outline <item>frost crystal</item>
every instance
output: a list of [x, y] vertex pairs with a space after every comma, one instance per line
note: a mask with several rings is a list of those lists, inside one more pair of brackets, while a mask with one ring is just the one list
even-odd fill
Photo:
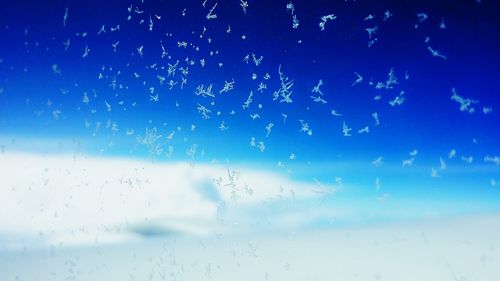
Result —
[[301, 124], [301, 130], [300, 128], [299, 132], [305, 132], [307, 135], [312, 136], [312, 130], [310, 128], [308, 123], [303, 120], [299, 120], [299, 121]]
[[151, 128], [153, 129], [146, 128], [146, 133], [144, 137], [142, 136], [137, 136], [137, 141], [141, 144], [145, 145], [147, 147], [149, 155], [158, 155], [162, 153], [163, 151], [161, 144], [158, 143], [158, 140], [163, 136], [157, 134], [157, 129], [155, 128]]
[[458, 95], [456, 92], [455, 88], [452, 88], [452, 93], [451, 100], [455, 101], [460, 104], [460, 111], [462, 111], [470, 113], [474, 113], [476, 111], [475, 110], [472, 106], [472, 104], [479, 103], [479, 101], [470, 99], [468, 98], [464, 98]]
[[343, 135], [344, 136], [351, 136], [351, 133], [350, 133], [352, 130], [352, 128], [349, 128], [345, 122], [344, 120], [343, 125], [342, 131]]
[[213, 13], [215, 9], [216, 8], [218, 3], [215, 3], [214, 5], [206, 16], [207, 21], [208, 20], [215, 19], [217, 18], [217, 15]]
[[253, 99], [253, 91], [251, 91], [247, 99], [242, 106], [243, 110], [244, 109], [250, 108], [249, 107], [253, 100], [252, 97]]
[[235, 83], [234, 79], [230, 82], [225, 81], [225, 83], [223, 89], [218, 92], [221, 93], [227, 92], [234, 89], [234, 85]]
[[244, 14], [246, 15], [248, 6], [249, 6], [248, 3], [248, 1], [246, 1], [240, 0], [240, 5], [242, 8]]
[[274, 125], [273, 123], [269, 123], [266, 127], [265, 130], [266, 128], [266, 137], [268, 137], [271, 132], [272, 128]]
[[197, 109], [200, 114], [201, 114], [203, 120], [204, 118], [205, 120], [210, 118], [209, 114], [211, 113], [211, 110], [207, 109], [205, 106], [198, 104], [198, 105]]
[[399, 83], [397, 77], [396, 77], [394, 68], [391, 68], [388, 74], [388, 78], [384, 85], [386, 89], [393, 89], [394, 87], [394, 85], [396, 85]]
[[195, 94], [198, 96], [206, 97], [210, 97], [215, 98], [215, 96], [212, 91], [212, 89], [213, 85], [211, 84], [205, 88], [206, 87], [202, 84], [196, 88]]
[[330, 20], [331, 21], [336, 19], [336, 16], [334, 14], [330, 14], [328, 15], [322, 16], [321, 18], [321, 22], [319, 24], [320, 30], [323, 31], [325, 30], [325, 25], [328, 20]]
[[401, 91], [399, 95], [400, 96], [395, 97], [393, 100], [389, 101], [389, 104], [392, 106], [397, 106], [403, 104], [406, 99], [404, 96], [405, 91]]
[[283, 98], [279, 101], [289, 103], [293, 102], [291, 98], [290, 97], [292, 93], [292, 88], [294, 84], [294, 80], [289, 80], [289, 78], [284, 75], [281, 69], [281, 65], [279, 65], [279, 69], [278, 70], [281, 86], [278, 90], [274, 92], [273, 96], [273, 100], [277, 100], [279, 97]]

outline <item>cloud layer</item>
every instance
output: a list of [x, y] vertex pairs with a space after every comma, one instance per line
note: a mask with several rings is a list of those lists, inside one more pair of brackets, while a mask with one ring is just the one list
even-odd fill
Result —
[[0, 233], [5, 235], [39, 239], [50, 242], [79, 243], [117, 241], [142, 236], [149, 236], [179, 233], [204, 234], [234, 230], [235, 225], [242, 224], [247, 226], [258, 221], [258, 210], [262, 207], [269, 209], [283, 201], [302, 200], [318, 197], [317, 184], [293, 181], [281, 174], [227, 165], [191, 164], [183, 162], [173, 163], [155, 163], [131, 159], [90, 157], [79, 155], [53, 155], [9, 153], [0, 155], [3, 176], [0, 188], [0, 203], [7, 212], [0, 212]]

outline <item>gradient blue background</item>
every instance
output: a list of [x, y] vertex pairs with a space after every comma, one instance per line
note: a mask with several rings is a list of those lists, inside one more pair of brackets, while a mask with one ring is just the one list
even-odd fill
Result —
[[[207, 21], [204, 17], [215, 1], [208, 1], [205, 9], [199, 1], [104, 1], [2, 1], [0, 5], [0, 138], [3, 151], [19, 150], [52, 153], [77, 151], [95, 155], [143, 158], [158, 161], [177, 161], [192, 160], [185, 153], [193, 144], [197, 145], [196, 161], [241, 163], [248, 166], [292, 172], [291, 176], [301, 180], [333, 182], [337, 176], [353, 188], [342, 198], [349, 201], [377, 197], [373, 181], [379, 176], [384, 192], [426, 204], [445, 206], [447, 200], [461, 203], [451, 209], [456, 211], [467, 210], [468, 202], [474, 202], [472, 209], [496, 209], [500, 200], [498, 186], [491, 185], [491, 180], [500, 181], [499, 165], [482, 161], [486, 155], [500, 155], [499, 97], [500, 79], [500, 24], [497, 13], [499, 1], [317, 1], [293, 1], [300, 24], [298, 29], [292, 29], [292, 17], [286, 9], [286, 1], [250, 1], [246, 16], [237, 1], [220, 1], [216, 9], [217, 19]], [[150, 69], [151, 65], [165, 66], [179, 60], [179, 66], [186, 66], [186, 56], [197, 63], [190, 67], [187, 86], [181, 91], [179, 69], [173, 79], [179, 82], [171, 92], [166, 85], [160, 86], [156, 75], [167, 76], [166, 69]], [[146, 147], [137, 143], [137, 136], [144, 136], [146, 129], [156, 128], [162, 138], [158, 141], [165, 150], [171, 144], [175, 150], [172, 158], [149, 154]], [[272, 100], [272, 93], [279, 88], [278, 65], [294, 83], [291, 105]], [[459, 111], [459, 104], [450, 99], [452, 87], [462, 96], [480, 101], [474, 114]], [[385, 82], [392, 67], [400, 83], [392, 90], [377, 90], [367, 82]], [[320, 78], [324, 81], [323, 90], [327, 104], [314, 103], [309, 96]], [[214, 83], [215, 100], [193, 95], [197, 85]], [[364, 28], [379, 26], [376, 43], [368, 49], [368, 35]], [[212, 110], [211, 119], [203, 120], [195, 108], [199, 102]], [[253, 53], [264, 58], [262, 65], [244, 64], [243, 57]], [[424, 39], [429, 36], [429, 45], [447, 55], [447, 61], [431, 56]], [[440, 178], [430, 178], [431, 167], [438, 169], [440, 156], [447, 162], [447, 170], [438, 170]], [[319, 30], [320, 17], [334, 12], [338, 19], [326, 23], [324, 32]], [[412, 166], [403, 168], [401, 164], [414, 148], [419, 151]], [[392, 107], [387, 103], [404, 90], [406, 100], [401, 106]], [[264, 141], [266, 148], [263, 154], [250, 145], [251, 137]], [[300, 132], [299, 118], [308, 122], [313, 132], [312, 137]], [[225, 82], [235, 79], [234, 91], [218, 95]], [[177, 41], [185, 41], [200, 47], [199, 51], [177, 47]], [[149, 87], [154, 87], [161, 97], [157, 103], [149, 101]], [[254, 101], [248, 110], [241, 107], [252, 89], [254, 93]], [[132, 20], [126, 21], [129, 5], [145, 10], [143, 14], [130, 13]], [[342, 136], [343, 121], [353, 129], [351, 138]], [[109, 85], [114, 75], [124, 88], [113, 90]], [[416, 28], [420, 11], [427, 13], [430, 17]], [[119, 125], [116, 133], [105, 127], [108, 120]], [[355, 71], [365, 78], [361, 84], [350, 86], [356, 78]], [[172, 58], [161, 58], [161, 41]], [[378, 168], [370, 163], [381, 155], [384, 164]], [[267, 90], [262, 93], [256, 92], [259, 82], [267, 83]], [[271, 134], [266, 138], [265, 125], [275, 123]], [[55, 74], [51, 69], [53, 63], [58, 65], [63, 75]], [[375, 127], [372, 116], [377, 111], [381, 124]], [[149, 15], [154, 19], [154, 31], [148, 31]], [[355, 133], [365, 126], [370, 126], [370, 134]], [[63, 16], [66, 6], [69, 12], [67, 23], [63, 28]], [[81, 58], [86, 44], [91, 50], [89, 57]], [[457, 158], [448, 159], [447, 153], [456, 148]], [[461, 156], [474, 158], [472, 165], [460, 160]], [[492, 113], [483, 115], [482, 106], [494, 108]], [[84, 92], [88, 93], [90, 104], [81, 103]], [[386, 10], [394, 15], [386, 21], [381, 21]], [[217, 128], [222, 121], [230, 128], [223, 132]], [[330, 109], [339, 110], [343, 117], [331, 116]], [[144, 58], [137, 55], [138, 46], [144, 46]], [[165, 138], [172, 130], [177, 130], [172, 141]], [[203, 57], [207, 63], [206, 68], [200, 68], [199, 61]], [[261, 119], [253, 120], [248, 116], [259, 112]], [[63, 44], [69, 37], [71, 44], [66, 52]], [[116, 54], [110, 45], [120, 40]], [[60, 117], [56, 120], [51, 113], [61, 109]], [[370, 14], [377, 15], [373, 21], [363, 21]], [[104, 23], [107, 33], [96, 35]], [[446, 30], [438, 28], [442, 18], [446, 24]], [[128, 127], [136, 131], [131, 137], [126, 135]], [[272, 76], [269, 81], [262, 80], [266, 72]], [[101, 128], [94, 134], [96, 122], [101, 122]], [[292, 152], [298, 156], [293, 162], [288, 157]], [[119, 23], [120, 32], [109, 31]], [[383, 96], [380, 102], [372, 99], [377, 95]], [[253, 72], [259, 76], [257, 80], [250, 79]], [[86, 38], [76, 34], [88, 31]], [[105, 101], [113, 107], [108, 113]], [[281, 113], [288, 115], [284, 125]], [[232, 30], [229, 35], [225, 32], [229, 24]], [[203, 26], [208, 29], [200, 39]], [[280, 160], [285, 168], [275, 166]], [[187, 16], [180, 16], [184, 8]], [[411, 78], [404, 79], [406, 71]]]

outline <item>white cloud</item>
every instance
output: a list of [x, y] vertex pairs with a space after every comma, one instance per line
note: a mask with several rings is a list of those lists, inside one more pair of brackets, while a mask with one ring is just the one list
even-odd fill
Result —
[[[293, 181], [286, 177], [275, 173], [245, 168], [220, 165], [177, 163], [156, 163], [130, 159], [89, 157], [82, 155], [47, 155], [28, 153], [6, 153], [0, 155], [0, 165], [2, 173], [2, 181], [0, 187], [0, 204], [5, 211], [0, 212], [0, 234], [40, 239], [46, 242], [80, 243], [118, 241], [146, 235], [181, 233], [203, 234], [224, 231], [221, 227], [230, 228], [232, 223], [225, 224], [218, 223], [219, 210], [223, 207], [231, 213], [227, 217], [236, 217], [239, 222], [256, 219], [251, 211], [267, 200], [296, 199], [307, 199], [318, 195], [312, 192], [316, 184]], [[234, 175], [232, 182], [229, 175]]]

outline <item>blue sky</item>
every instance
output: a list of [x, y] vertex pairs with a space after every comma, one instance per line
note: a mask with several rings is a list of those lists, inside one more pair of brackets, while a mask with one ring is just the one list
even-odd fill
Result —
[[[285, 1], [249, 1], [246, 15], [237, 1], [219, 1], [214, 11], [218, 18], [207, 20], [206, 15], [216, 2], [208, 0], [204, 8], [201, 1], [118, 1], [52, 2], [29, 1], [1, 2], [0, 23], [0, 143], [5, 151], [44, 152], [50, 154], [78, 152], [96, 156], [153, 160], [157, 163], [187, 161], [236, 165], [277, 172], [299, 181], [349, 186], [338, 200], [366, 207], [390, 196], [389, 213], [394, 212], [404, 200], [413, 200], [416, 210], [431, 203], [436, 210], [449, 201], [451, 212], [467, 210], [467, 199], [476, 202], [472, 209], [495, 209], [499, 201], [498, 184], [500, 173], [498, 162], [500, 137], [498, 107], [500, 45], [499, 22], [494, 12], [497, 5], [494, 1], [443, 1], [437, 2], [365, 1], [293, 1], [293, 14]], [[273, 93], [280, 88], [279, 66], [284, 75], [293, 81], [292, 104], [273, 100]], [[162, 151], [152, 155], [140, 140], [154, 129], [159, 137], [154, 143]], [[473, 113], [460, 110], [460, 103], [451, 99], [453, 88], [461, 98], [475, 100]], [[214, 98], [194, 95], [200, 84], [213, 86]], [[321, 78], [324, 103], [314, 102], [312, 90]], [[204, 121], [197, 109], [200, 104], [211, 110], [210, 118]], [[326, 22], [324, 30], [320, 30], [321, 17], [334, 13], [337, 18]], [[234, 90], [219, 94], [226, 81], [234, 81]], [[248, 109], [241, 108], [252, 90], [254, 97]], [[312, 134], [301, 132], [301, 121], [308, 124]], [[167, 67], [178, 62], [174, 75], [168, 76]], [[352, 129], [351, 136], [343, 136], [343, 124]], [[386, 82], [392, 69], [398, 83]], [[263, 59], [258, 66], [252, 60], [252, 54]], [[298, 29], [292, 27], [293, 15], [299, 20]], [[177, 83], [172, 90], [167, 89], [169, 79]], [[181, 78], [187, 78], [187, 84], [180, 90]], [[265, 83], [267, 88], [259, 93], [259, 83]], [[192, 148], [196, 150], [194, 158], [186, 154]], [[190, 69], [188, 75], [181, 74], [181, 67]], [[68, 16], [64, 27], [62, 22], [67, 7]], [[376, 28], [370, 39], [367, 28]], [[399, 96], [402, 104], [390, 105]], [[404, 167], [403, 161], [413, 159], [412, 164]], [[358, 73], [364, 79], [354, 85]], [[271, 123], [273, 127], [267, 136], [266, 127]], [[251, 119], [250, 114], [259, 114], [260, 119]], [[446, 57], [433, 56], [431, 49]], [[263, 142], [265, 149], [259, 151], [259, 141]], [[162, 44], [168, 54], [162, 58]], [[357, 133], [368, 126], [369, 133]], [[86, 45], [91, 51], [83, 58]], [[161, 86], [158, 75], [166, 78]], [[150, 100], [157, 92], [159, 101]], [[379, 167], [371, 162], [381, 159]], [[116, 76], [116, 88], [110, 86]], [[379, 81], [384, 89], [375, 89]], [[335, 205], [335, 200], [327, 200], [327, 204]], [[332, 109], [343, 115], [333, 116]], [[71, 42], [66, 51], [64, 42]], [[150, 17], [154, 27], [149, 30]], [[229, 129], [220, 130], [221, 123]], [[105, 32], [98, 34], [103, 24]], [[375, 112], [380, 124], [376, 125]]]

